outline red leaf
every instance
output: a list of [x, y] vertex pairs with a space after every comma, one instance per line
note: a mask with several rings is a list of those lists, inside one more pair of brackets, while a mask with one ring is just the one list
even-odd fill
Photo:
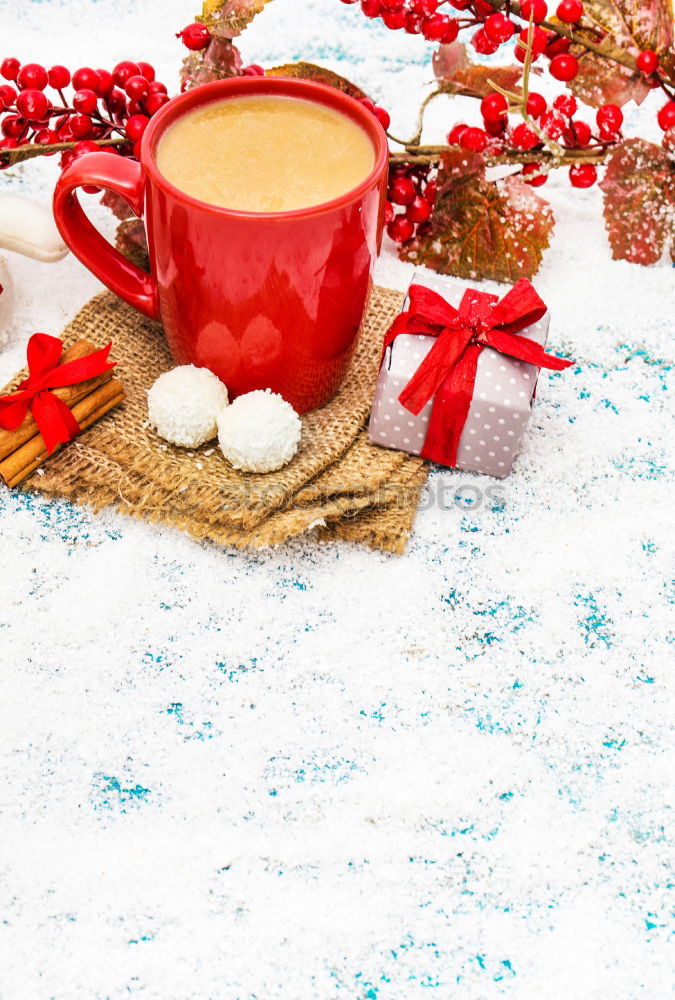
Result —
[[403, 245], [399, 252], [403, 259], [427, 266], [438, 272], [475, 280], [484, 278], [511, 283], [521, 277], [530, 277], [537, 272], [554, 226], [553, 212], [548, 204], [516, 176], [495, 182], [486, 180], [482, 157], [451, 149], [446, 155], [438, 177], [439, 190], [429, 231]]
[[604, 215], [613, 257], [645, 265], [653, 264], [659, 261], [666, 245], [675, 234], [675, 173], [671, 159], [662, 148], [642, 139], [628, 139], [613, 149], [607, 161], [607, 168], [600, 186], [604, 193]]
[[[650, 49], [664, 56], [673, 45], [673, 13], [671, 0], [584, 0], [584, 24], [589, 22], [597, 31], [587, 37], [604, 45], [608, 54], [619, 52], [627, 53], [636, 58], [641, 51]], [[579, 73], [569, 84], [570, 89], [582, 100], [593, 106], [608, 103], [624, 104], [633, 99], [639, 104], [645, 99], [650, 89], [641, 73], [579, 46], [573, 46], [572, 50], [579, 60]]]

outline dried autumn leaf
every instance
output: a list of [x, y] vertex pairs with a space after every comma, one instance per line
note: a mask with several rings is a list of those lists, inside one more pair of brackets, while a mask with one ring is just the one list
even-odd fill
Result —
[[[596, 32], [587, 36], [592, 40], [604, 39], [600, 43], [608, 54], [627, 54], [635, 58], [644, 50], [651, 50], [665, 56], [673, 45], [673, 17], [672, 0], [584, 0], [584, 24], [589, 23]], [[624, 104], [631, 100], [641, 104], [651, 89], [638, 69], [626, 67], [576, 44], [571, 50], [579, 60], [579, 73], [568, 85], [575, 95], [592, 106], [608, 103]]]
[[215, 81], [240, 75], [243, 63], [238, 48], [228, 39], [214, 37], [206, 49], [200, 52], [193, 52], [184, 60], [181, 71], [181, 83], [185, 84], [191, 88]]
[[296, 63], [282, 65], [265, 70], [267, 76], [304, 79], [323, 84], [339, 90], [357, 99], [365, 97], [365, 92], [347, 79], [329, 70], [311, 63], [301, 61]]
[[507, 282], [534, 275], [540, 266], [543, 252], [548, 246], [554, 223], [553, 214], [549, 204], [516, 176], [495, 182], [486, 180], [482, 157], [452, 150], [446, 155], [438, 177], [439, 190], [429, 230], [401, 247], [400, 252], [402, 259], [426, 266], [438, 272], [473, 280], [486, 279]]
[[435, 75], [438, 80], [444, 81], [452, 78], [456, 72], [466, 69], [471, 63], [467, 51], [466, 46], [462, 43], [456, 41], [450, 44], [440, 45], [433, 55], [432, 62]]
[[207, 26], [213, 35], [226, 39], [231, 39], [241, 34], [248, 25], [264, 8], [271, 0], [216, 0], [204, 0], [201, 19]]
[[[641, 139], [628, 139], [613, 149], [607, 161], [607, 168], [600, 186], [604, 193], [604, 215], [613, 257], [644, 265], [654, 264], [660, 260], [666, 245], [675, 235], [675, 175], [673, 163], [665, 150], [654, 144]], [[671, 243], [671, 253], [675, 258], [675, 250]]]
[[115, 192], [109, 190], [105, 190], [100, 200], [101, 205], [109, 209], [118, 220], [126, 220], [134, 217], [134, 212], [125, 200]]
[[139, 219], [135, 218], [123, 222], [118, 226], [115, 243], [117, 250], [143, 271], [150, 272], [150, 265], [146, 233], [143, 222]]

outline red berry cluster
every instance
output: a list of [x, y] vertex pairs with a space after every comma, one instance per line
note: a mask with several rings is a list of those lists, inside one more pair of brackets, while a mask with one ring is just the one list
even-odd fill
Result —
[[[22, 64], [15, 58], [6, 58], [0, 65], [0, 75], [7, 83], [0, 86], [0, 127], [3, 137], [0, 143], [0, 170], [8, 164], [2, 162], [2, 152], [29, 143], [48, 146], [60, 143], [75, 143], [75, 147], [62, 153], [61, 163], [65, 168], [76, 156], [103, 148], [113, 153], [124, 155], [137, 155], [139, 142], [151, 118], [169, 99], [166, 86], [155, 79], [155, 70], [149, 63], [125, 61], [120, 63], [110, 72], [104, 69], [81, 68], [72, 73], [64, 66], [57, 65], [49, 69], [37, 63]], [[125, 143], [118, 146], [98, 147], [97, 141], [116, 137], [127, 139]], [[70, 87], [73, 91], [68, 98], [65, 92]]]
[[[362, 13], [370, 19], [381, 18], [386, 27], [392, 30], [403, 30], [410, 34], [421, 34], [426, 40], [444, 43], [453, 42], [457, 37], [461, 25], [458, 20], [438, 11], [438, 9], [445, 0], [360, 0]], [[357, 2], [357, 0], [341, 0], [348, 4]], [[459, 7], [456, 2], [451, 6]]]
[[[575, 97], [570, 94], [562, 94], [554, 99], [550, 108], [543, 96], [535, 92], [528, 93], [527, 112], [537, 125], [539, 133], [524, 122], [511, 125], [508, 118], [509, 106], [506, 97], [494, 91], [482, 99], [481, 106], [484, 128], [472, 127], [462, 124], [456, 125], [447, 136], [448, 145], [457, 145], [469, 151], [482, 152], [486, 150], [495, 155], [510, 151], [522, 153], [543, 151], [544, 145], [543, 137], [554, 141], [566, 149], [591, 151], [606, 147], [620, 140], [624, 114], [616, 104], [606, 104], [597, 109], [595, 134], [586, 122], [575, 117], [578, 106]], [[574, 187], [590, 187], [598, 177], [594, 164], [575, 164], [570, 169], [570, 180]], [[540, 186], [546, 182], [547, 174], [538, 162], [523, 166], [522, 179], [534, 186]]]
[[390, 169], [388, 193], [388, 200], [385, 207], [385, 220], [388, 236], [397, 243], [402, 243], [412, 238], [416, 233], [423, 234], [429, 223], [437, 193], [436, 179], [428, 179], [431, 169], [430, 165], [397, 164]]

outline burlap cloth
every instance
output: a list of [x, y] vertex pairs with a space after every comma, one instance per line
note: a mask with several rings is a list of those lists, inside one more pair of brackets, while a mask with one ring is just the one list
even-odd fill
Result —
[[354, 363], [338, 395], [325, 406], [304, 416], [301, 443], [297, 455], [285, 469], [265, 475], [241, 473], [231, 468], [214, 442], [191, 451], [165, 444], [148, 425], [146, 391], [161, 373], [174, 366], [159, 325], [147, 320], [109, 292], [101, 293], [86, 305], [62, 333], [65, 346], [83, 337], [100, 347], [112, 339], [117, 372], [128, 396], [122, 404], [53, 457], [21, 487], [87, 504], [97, 510], [110, 505], [131, 516], [175, 525], [197, 538], [240, 547], [261, 547], [277, 544], [312, 529], [312, 539], [360, 541], [393, 552], [402, 552], [410, 535], [427, 468], [426, 463], [403, 453], [375, 447], [369, 442], [365, 425], [372, 401], [384, 333], [400, 308], [402, 294], [375, 286], [364, 322]]

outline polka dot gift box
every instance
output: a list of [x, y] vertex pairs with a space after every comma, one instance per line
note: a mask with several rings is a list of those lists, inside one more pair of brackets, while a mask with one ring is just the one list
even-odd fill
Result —
[[540, 367], [561, 370], [574, 363], [544, 353], [549, 327], [549, 311], [528, 280], [522, 278], [502, 297], [466, 288], [460, 282], [445, 280], [417, 271], [401, 311], [385, 338], [383, 355], [369, 427], [371, 442], [417, 455], [439, 464], [502, 478], [508, 475], [521, 443], [530, 412]]

